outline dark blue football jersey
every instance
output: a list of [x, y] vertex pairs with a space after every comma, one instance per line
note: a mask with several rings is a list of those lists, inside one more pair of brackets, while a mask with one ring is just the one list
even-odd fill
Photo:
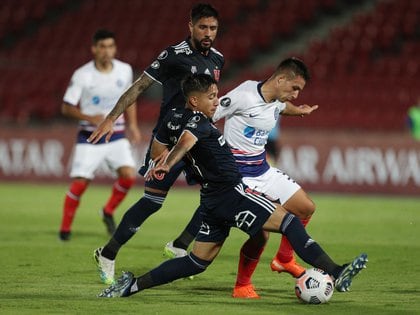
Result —
[[197, 139], [196, 143], [189, 152], [185, 155], [184, 160], [188, 167], [189, 172], [194, 174], [195, 178], [202, 186], [202, 193], [207, 194], [216, 194], [235, 185], [241, 181], [241, 176], [234, 158], [223, 136], [220, 132], [209, 120], [203, 113], [190, 110], [190, 109], [183, 108], [171, 110], [164, 119], [158, 132], [155, 137], [157, 141], [170, 147], [175, 145], [184, 130], [194, 135]]
[[187, 74], [194, 73], [204, 73], [210, 75], [218, 82], [220, 78], [220, 73], [224, 64], [224, 58], [222, 54], [212, 47], [206, 56], [193, 48], [190, 43], [190, 38], [187, 39], [175, 45], [170, 46], [163, 50], [152, 64], [145, 70], [145, 74], [161, 84], [163, 88], [163, 97], [158, 121], [153, 131], [153, 135], [157, 132], [163, 119], [169, 110], [173, 108], [184, 108], [185, 102], [181, 89], [181, 81]]

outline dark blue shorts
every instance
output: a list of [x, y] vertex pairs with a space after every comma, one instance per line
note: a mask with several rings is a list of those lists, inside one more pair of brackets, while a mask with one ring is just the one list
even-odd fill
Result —
[[205, 195], [201, 197], [201, 206], [203, 218], [200, 230], [195, 239], [201, 242], [222, 242], [227, 238], [231, 227], [237, 227], [252, 237], [259, 232], [260, 232], [264, 224], [274, 211], [277, 206], [265, 197], [252, 191], [244, 183], [239, 183], [234, 187], [216, 196], [209, 197]]
[[[194, 185], [198, 183], [194, 180], [190, 174], [189, 170], [184, 161], [180, 161], [171, 168], [170, 172], [166, 174], [161, 178], [158, 179], [154, 178], [153, 180], [144, 182], [146, 187], [157, 189], [165, 191], [169, 191], [172, 186], [181, 173], [184, 172], [188, 185]], [[145, 158], [144, 163], [139, 170], [138, 173], [143, 176], [145, 175], [148, 169], [150, 158], [150, 147]]]

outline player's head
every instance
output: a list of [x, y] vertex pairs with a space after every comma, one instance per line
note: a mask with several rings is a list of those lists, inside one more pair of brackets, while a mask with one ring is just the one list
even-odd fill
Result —
[[215, 111], [218, 105], [218, 92], [217, 83], [214, 78], [209, 75], [205, 74], [191, 74], [186, 76], [183, 80], [181, 84], [183, 94], [186, 100], [186, 104], [188, 108], [199, 111], [203, 113], [208, 117], [213, 117]]
[[291, 101], [297, 98], [300, 92], [304, 87], [306, 83], [310, 80], [310, 76], [309, 71], [307, 67], [304, 62], [296, 58], [292, 57], [284, 60], [278, 65], [274, 73], [269, 80], [272, 80], [275, 85], [276, 94], [275, 98], [283, 102], [286, 101]]
[[99, 29], [94, 33], [92, 40], [92, 45], [91, 50], [96, 62], [103, 63], [107, 63], [112, 61], [115, 56], [116, 52], [116, 48], [115, 37], [114, 33], [104, 29]]
[[189, 26], [190, 31], [191, 35], [191, 39], [193, 47], [201, 52], [207, 52], [212, 46], [217, 34], [218, 28], [218, 13], [216, 9], [209, 4], [205, 4], [199, 3], [194, 6], [191, 11]]

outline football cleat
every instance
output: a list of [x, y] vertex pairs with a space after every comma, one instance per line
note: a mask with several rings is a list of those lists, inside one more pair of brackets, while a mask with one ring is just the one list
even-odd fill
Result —
[[116, 229], [116, 225], [114, 220], [113, 215], [107, 214], [102, 209], [102, 220], [105, 225], [107, 231], [110, 236], [112, 236], [114, 233]]
[[367, 254], [363, 253], [357, 257], [349, 264], [345, 265], [343, 269], [336, 280], [334, 284], [336, 289], [340, 292], [344, 292], [349, 291], [349, 287], [350, 287], [353, 279], [362, 269], [366, 268], [366, 264], [368, 261]]
[[279, 261], [277, 257], [274, 257], [270, 265], [272, 271], [275, 271], [279, 273], [284, 272], [290, 273], [293, 277], [297, 278], [301, 276], [305, 271], [305, 268], [301, 266], [296, 262], [295, 257], [292, 258], [292, 260], [286, 263], [282, 262]]
[[115, 261], [102, 256], [101, 253], [103, 248], [99, 248], [94, 251], [94, 259], [96, 263], [102, 283], [106, 284], [108, 285], [113, 283], [114, 281], [115, 267]]
[[62, 241], [69, 241], [71, 238], [71, 232], [69, 231], [60, 231], [59, 234], [59, 239]]
[[126, 297], [136, 292], [138, 292], [137, 287], [138, 286], [132, 286], [135, 284], [136, 280], [132, 272], [123, 272], [122, 276], [115, 281], [109, 288], [107, 288], [101, 292], [98, 296], [99, 297], [111, 298], [120, 297]]
[[238, 298], [253, 299], [257, 299], [261, 297], [256, 293], [255, 288], [252, 283], [247, 285], [237, 286], [234, 287], [232, 295], [233, 298]]
[[183, 257], [187, 255], [187, 251], [181, 248], [175, 247], [173, 246], [173, 242], [168, 242], [164, 248], [164, 252], [163, 254], [165, 258], [171, 259]]

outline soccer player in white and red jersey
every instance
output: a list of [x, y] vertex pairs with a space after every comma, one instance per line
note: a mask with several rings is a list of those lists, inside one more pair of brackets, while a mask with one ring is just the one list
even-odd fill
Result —
[[[102, 210], [102, 218], [109, 234], [113, 233], [115, 229], [113, 214], [116, 208], [120, 204], [135, 181], [135, 162], [132, 155], [130, 142], [126, 137], [126, 132], [132, 143], [137, 143], [141, 140], [136, 118], [136, 106], [131, 106], [115, 122], [113, 135], [107, 144], [102, 138], [97, 144], [91, 144], [86, 141], [96, 127], [112, 109], [121, 95], [131, 84], [133, 80], [133, 72], [130, 65], [114, 58], [116, 54], [116, 44], [114, 34], [107, 30], [99, 30], [94, 34], [91, 49], [93, 56], [93, 60], [82, 66], [75, 71], [63, 98], [62, 112], [65, 116], [79, 120], [79, 130], [73, 154], [73, 158], [70, 175], [72, 179], [69, 189], [65, 197], [62, 220], [58, 237], [65, 242], [71, 238], [71, 226], [82, 195], [94, 177], [94, 173], [102, 162], [106, 162], [110, 169], [116, 172], [118, 177], [113, 186], [111, 195]], [[127, 122], [127, 130], [125, 126], [125, 118]]]

